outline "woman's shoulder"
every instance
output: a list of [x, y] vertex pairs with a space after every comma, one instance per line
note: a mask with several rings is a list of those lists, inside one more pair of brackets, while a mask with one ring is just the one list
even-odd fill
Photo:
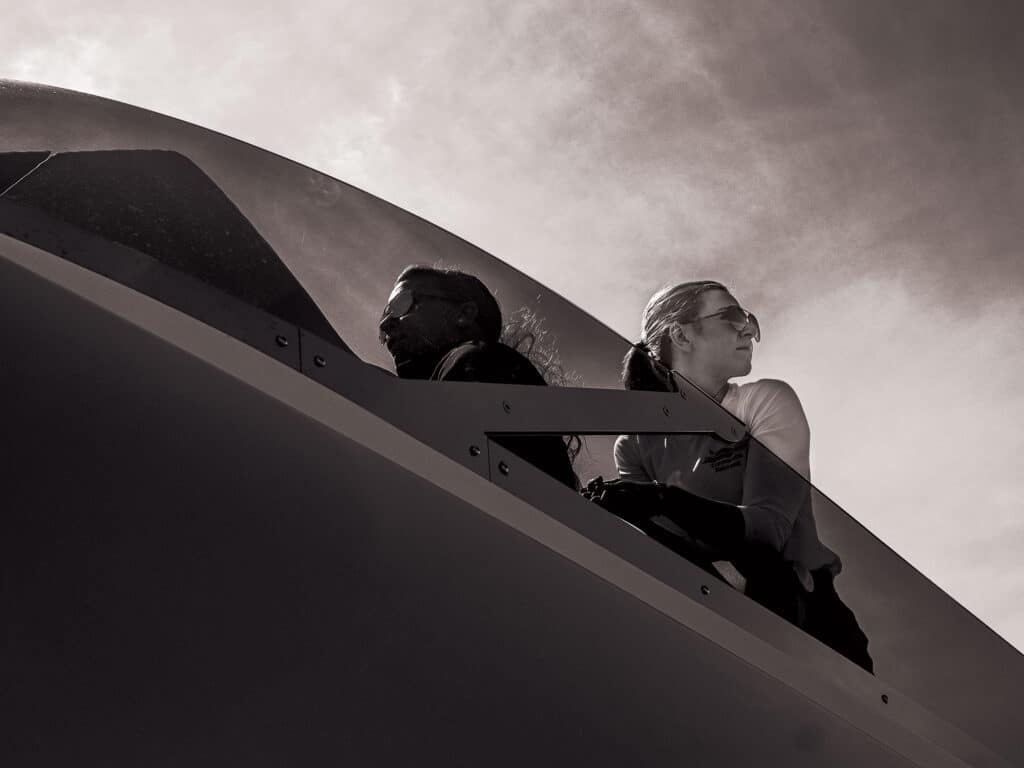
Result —
[[[734, 408], [730, 409], [736, 417], [748, 425], [767, 411], [799, 412], [802, 416], [803, 411], [799, 398], [791, 385], [784, 381], [776, 379], [762, 379], [737, 385], [730, 385]], [[729, 405], [725, 400], [722, 405]]]
[[792, 386], [786, 382], [778, 379], [762, 379], [742, 384], [735, 385], [738, 392], [744, 397], [751, 399], [766, 399], [779, 397], [798, 400], [797, 394]]
[[629, 451], [636, 451], [639, 447], [639, 435], [635, 434], [621, 434], [616, 439], [614, 443], [614, 450], [616, 454]]

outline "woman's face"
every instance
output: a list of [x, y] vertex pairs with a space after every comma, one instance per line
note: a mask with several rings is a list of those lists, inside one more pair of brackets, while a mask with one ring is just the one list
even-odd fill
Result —
[[680, 370], [707, 380], [720, 380], [724, 382], [731, 378], [744, 376], [750, 373], [752, 362], [752, 351], [756, 327], [753, 322], [739, 322], [735, 320], [736, 310], [723, 316], [719, 313], [739, 306], [734, 297], [725, 290], [715, 289], [701, 295], [700, 321], [684, 324], [682, 330], [689, 344], [680, 345], [674, 342], [673, 354], [681, 365]]

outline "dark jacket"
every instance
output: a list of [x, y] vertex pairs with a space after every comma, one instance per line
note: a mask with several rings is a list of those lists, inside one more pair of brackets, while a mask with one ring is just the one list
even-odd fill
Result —
[[[523, 354], [502, 343], [468, 342], [454, 348], [441, 359], [430, 378], [436, 381], [462, 381], [545, 386], [546, 382], [538, 370]], [[556, 435], [502, 437], [497, 440], [501, 445], [574, 490], [578, 490], [578, 483], [563, 437]]]

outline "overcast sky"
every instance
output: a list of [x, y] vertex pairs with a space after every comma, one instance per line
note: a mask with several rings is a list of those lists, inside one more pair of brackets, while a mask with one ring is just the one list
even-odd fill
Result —
[[646, 298], [665, 282], [701, 277], [722, 279], [762, 320], [765, 340], [755, 352], [754, 377], [786, 378], [802, 397], [812, 427], [814, 483], [1014, 644], [1024, 648], [1024, 381], [1024, 216], [1024, 42], [1017, 3], [866, 0], [801, 0], [578, 2], [249, 2], [35, 2], [8, 7], [0, 31], [0, 75], [95, 93], [170, 114], [257, 144], [346, 180], [444, 226], [542, 281], [632, 339]]

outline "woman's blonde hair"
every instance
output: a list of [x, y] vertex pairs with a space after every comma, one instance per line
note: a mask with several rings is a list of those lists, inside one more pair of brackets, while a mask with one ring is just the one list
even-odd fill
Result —
[[729, 291], [724, 285], [716, 281], [703, 280], [686, 282], [664, 287], [652, 296], [645, 307], [641, 316], [640, 340], [630, 348], [623, 361], [622, 382], [627, 389], [673, 391], [677, 388], [669, 372], [669, 347], [671, 343], [670, 332], [674, 325], [698, 321], [701, 305], [701, 295], [712, 290]]

